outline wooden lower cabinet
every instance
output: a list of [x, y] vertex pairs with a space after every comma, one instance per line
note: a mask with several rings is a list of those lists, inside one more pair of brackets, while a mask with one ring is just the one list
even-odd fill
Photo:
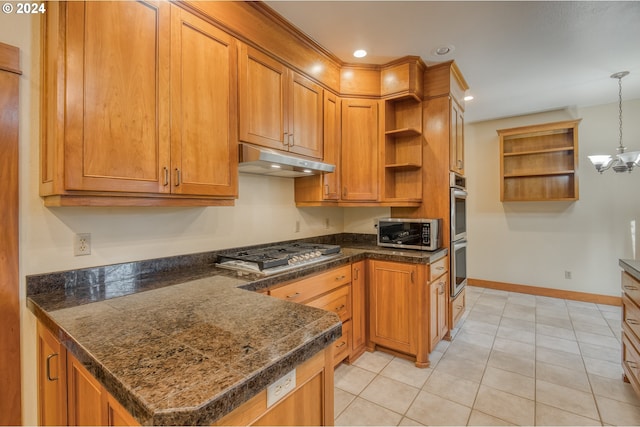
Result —
[[296, 388], [285, 397], [271, 407], [267, 407], [267, 390], [262, 391], [251, 399], [215, 423], [215, 425], [289, 425], [306, 426], [333, 425], [334, 420], [333, 405], [333, 349], [329, 347], [296, 368]]
[[368, 264], [369, 292], [369, 349], [373, 350], [378, 346], [410, 356], [415, 357], [416, 367], [429, 367], [428, 317], [429, 313], [428, 297], [428, 285], [426, 277], [426, 266], [422, 265], [373, 260]]
[[39, 425], [55, 425], [86, 426], [105, 425], [109, 426], [128, 425], [139, 425], [138, 421], [130, 415], [82, 365], [73, 355], [69, 354], [64, 347], [48, 329], [38, 322], [37, 326], [38, 348], [38, 386], [39, 408]]
[[350, 363], [356, 360], [359, 356], [363, 354], [366, 348], [367, 327], [366, 314], [366, 295], [367, 291], [366, 284], [366, 276], [365, 261], [359, 261], [352, 264], [351, 268], [352, 270], [351, 293], [352, 300], [351, 343], [352, 346], [349, 358]]
[[37, 328], [38, 400], [39, 404], [38, 411], [38, 424], [44, 426], [56, 426], [67, 425], [67, 393], [66, 370], [66, 350], [51, 332], [38, 321]]
[[623, 308], [622, 317], [622, 357], [623, 379], [631, 384], [637, 395], [640, 395], [640, 282], [626, 272], [622, 272], [621, 282], [622, 286], [622, 304]]
[[430, 351], [433, 351], [436, 346], [448, 333], [447, 318], [447, 294], [446, 289], [448, 280], [446, 274], [445, 274], [429, 284], [430, 300], [430, 326], [429, 331], [430, 347]]
[[343, 322], [342, 337], [333, 344], [335, 365], [346, 359], [351, 363], [364, 352], [366, 339], [365, 328], [365, 263], [363, 261], [340, 267], [299, 280], [269, 289], [269, 295], [289, 301], [300, 303], [335, 312]]

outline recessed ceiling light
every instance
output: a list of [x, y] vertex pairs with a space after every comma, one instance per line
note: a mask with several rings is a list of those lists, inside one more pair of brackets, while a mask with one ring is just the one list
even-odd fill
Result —
[[361, 49], [357, 49], [359, 50], [354, 51], [353, 56], [357, 58], [362, 58], [366, 56], [367, 54], [366, 50]]
[[432, 54], [436, 55], [437, 56], [444, 56], [451, 53], [456, 49], [453, 45], [443, 45], [432, 50]]
[[475, 98], [471, 95], [468, 95], [464, 97], [465, 102], [466, 101], [470, 101], [474, 99]]

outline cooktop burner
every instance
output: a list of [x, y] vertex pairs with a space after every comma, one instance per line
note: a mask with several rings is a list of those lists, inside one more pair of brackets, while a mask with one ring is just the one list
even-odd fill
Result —
[[331, 256], [340, 252], [340, 246], [336, 245], [331, 245], [307, 243], [289, 243], [287, 244], [277, 245], [260, 248], [223, 253], [219, 257], [219, 262], [217, 265], [221, 267], [254, 272], [259, 272], [266, 274], [284, 271], [285, 268], [293, 268], [307, 264], [321, 261]]

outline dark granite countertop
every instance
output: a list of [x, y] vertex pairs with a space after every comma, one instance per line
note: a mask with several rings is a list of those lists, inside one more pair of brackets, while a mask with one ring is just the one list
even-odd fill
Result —
[[619, 259], [619, 264], [623, 269], [637, 280], [640, 281], [640, 260], [623, 259]]
[[373, 259], [428, 264], [447, 254], [446, 250], [431, 252], [379, 248], [369, 239], [351, 235], [333, 235], [313, 239], [322, 243], [337, 243], [342, 245], [341, 253], [326, 262], [267, 277], [237, 273], [215, 267], [216, 252], [113, 265], [27, 277], [27, 305], [40, 321], [53, 330], [64, 345], [105, 387], [117, 400], [143, 424], [164, 425], [185, 425], [210, 424], [252, 397], [271, 383], [324, 348], [341, 335], [340, 321], [337, 315], [322, 310], [269, 297], [249, 290], [258, 290], [364, 259]]

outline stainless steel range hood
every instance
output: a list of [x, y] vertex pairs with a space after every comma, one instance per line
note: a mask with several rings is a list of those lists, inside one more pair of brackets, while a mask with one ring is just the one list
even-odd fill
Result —
[[295, 156], [275, 150], [256, 146], [249, 144], [241, 143], [239, 146], [239, 172], [244, 173], [256, 174], [281, 177], [302, 177], [317, 174], [334, 172], [336, 166], [334, 165]]

